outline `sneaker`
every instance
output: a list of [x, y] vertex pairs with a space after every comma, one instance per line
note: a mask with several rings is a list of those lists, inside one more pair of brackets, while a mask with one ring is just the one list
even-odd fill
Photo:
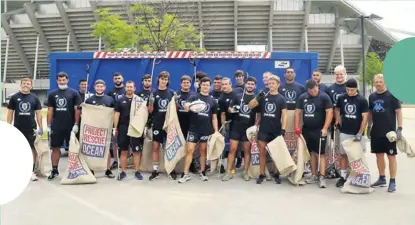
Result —
[[210, 172], [211, 168], [210, 165], [206, 164], [205, 169], [207, 172]]
[[37, 175], [33, 172], [31, 177], [31, 181], [37, 181], [38, 179]]
[[111, 166], [110, 169], [113, 170], [118, 168], [118, 162], [116, 161], [114, 161]]
[[242, 163], [242, 158], [236, 158], [236, 163], [235, 168], [239, 169], [241, 167]]
[[177, 179], [177, 175], [174, 169], [169, 175], [169, 178], [173, 180], [176, 180]]
[[244, 171], [242, 175], [244, 180], [247, 181], [251, 180], [250, 179], [249, 175], [247, 171]]
[[391, 182], [389, 183], [388, 192], [392, 193], [396, 191], [396, 182]]
[[56, 170], [52, 170], [50, 175], [48, 176], [48, 180], [52, 180], [58, 177], [59, 176], [59, 172]]
[[191, 178], [190, 174], [184, 174], [178, 181], [178, 183], [184, 183], [190, 180]]
[[118, 179], [120, 181], [121, 181], [127, 177], [127, 174], [123, 171], [119, 174]]
[[226, 172], [224, 176], [222, 177], [222, 181], [228, 181], [233, 178], [233, 174], [232, 173]]
[[259, 184], [265, 183], [266, 181], [265, 175], [261, 174], [257, 180], [256, 183]]
[[208, 177], [206, 175], [205, 171], [204, 171], [200, 173], [200, 179], [203, 181], [208, 181]]
[[152, 181], [158, 178], [159, 178], [159, 172], [155, 170], [154, 170], [151, 175], [150, 174], [149, 180]]
[[381, 179], [379, 178], [376, 182], [371, 185], [371, 187], [386, 187], [387, 183], [385, 179]]
[[305, 182], [308, 184], [313, 184], [317, 182], [318, 180], [316, 176], [313, 175], [308, 177], [305, 179]]
[[322, 188], [326, 188], [327, 186], [326, 181], [324, 176], [320, 176], [319, 181], [319, 187]]
[[280, 176], [278, 173], [274, 175], [274, 182], [277, 184], [281, 184], [281, 181]]
[[226, 173], [226, 171], [223, 165], [221, 165], [220, 170], [220, 174], [222, 174]]
[[138, 171], [136, 171], [135, 174], [135, 178], [138, 180], [143, 180], [143, 178], [142, 174]]
[[91, 170], [92, 175], [95, 176], [95, 174], [93, 170]]
[[337, 188], [343, 187], [346, 181], [346, 179], [342, 177], [337, 181], [336, 186], [337, 187], [339, 187]]
[[115, 177], [110, 169], [107, 169], [105, 173], [105, 175], [106, 177], [111, 179], [115, 178]]

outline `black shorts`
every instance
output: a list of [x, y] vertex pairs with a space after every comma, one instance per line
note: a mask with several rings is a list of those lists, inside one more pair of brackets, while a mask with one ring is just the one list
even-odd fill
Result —
[[153, 139], [152, 137], [153, 142], [164, 143], [167, 136], [166, 132], [161, 128], [154, 128], [153, 126]]
[[234, 130], [230, 132], [230, 140], [239, 141], [244, 142], [249, 141], [246, 135], [246, 130], [243, 130], [237, 131]]
[[71, 133], [71, 128], [68, 129], [60, 130], [59, 129], [51, 130], [50, 139], [50, 144], [51, 148], [59, 148], [63, 147], [65, 142], [66, 142], [68, 146], [69, 144]]
[[118, 143], [118, 147], [120, 150], [121, 151], [129, 151], [130, 149], [134, 152], [141, 152], [143, 147], [143, 143], [144, 139], [140, 137], [140, 138], [131, 137], [127, 135], [128, 131], [128, 127], [122, 126], [118, 128], [118, 135], [117, 139]]
[[32, 149], [35, 149], [34, 143], [36, 138], [36, 136], [33, 130], [29, 130], [27, 131], [21, 131], [21, 132], [25, 137], [29, 144]]
[[268, 143], [272, 141], [279, 136], [280, 136], [280, 131], [271, 133], [267, 133], [259, 131], [257, 136], [257, 140], [260, 141], [266, 142]]
[[389, 142], [389, 140], [385, 137], [371, 137], [371, 152], [376, 154], [377, 153], [384, 153], [388, 155], [397, 155], [397, 151], [396, 142]]
[[318, 154], [319, 152], [319, 145], [321, 148], [321, 152], [320, 152], [322, 155], [325, 154], [325, 149], [327, 138], [328, 137], [322, 137], [321, 140], [321, 144], [320, 146], [320, 141], [321, 129], [312, 129], [314, 130], [303, 129], [302, 134], [306, 142], [307, 147], [309, 151], [310, 152], [314, 152]]
[[207, 143], [207, 141], [209, 137], [210, 134], [205, 134], [197, 132], [189, 131], [187, 135], [186, 141], [192, 143]]

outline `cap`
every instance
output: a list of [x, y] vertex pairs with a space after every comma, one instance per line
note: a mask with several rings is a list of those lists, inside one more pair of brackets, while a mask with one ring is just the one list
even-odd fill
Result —
[[357, 82], [355, 79], [351, 78], [352, 79], [347, 80], [346, 85], [347, 88], [356, 88], [358, 87], [358, 83]]

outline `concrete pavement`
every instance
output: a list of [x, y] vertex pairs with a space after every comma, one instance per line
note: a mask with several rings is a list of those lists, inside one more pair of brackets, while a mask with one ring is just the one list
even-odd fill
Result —
[[[415, 159], [409, 159], [401, 153], [398, 158], [397, 193], [389, 194], [385, 188], [376, 189], [372, 194], [364, 195], [341, 194], [339, 189], [335, 187], [335, 181], [330, 179], [328, 189], [319, 189], [316, 184], [295, 188], [285, 179], [281, 185], [277, 185], [270, 181], [258, 186], [254, 180], [245, 183], [239, 175], [229, 182], [221, 182], [215, 174], [208, 182], [201, 182], [195, 174], [187, 184], [179, 184], [175, 181], [170, 180], [164, 175], [152, 182], [147, 181], [149, 174], [145, 174], [145, 180], [141, 181], [134, 180], [133, 171], [129, 171], [127, 180], [122, 182], [105, 178], [103, 172], [98, 174], [98, 184], [91, 185], [61, 186], [58, 180], [48, 181], [43, 178], [39, 181], [30, 183], [25, 192], [17, 199], [1, 208], [1, 223], [9, 225], [50, 225], [54, 224], [65, 225], [79, 224], [110, 225], [146, 225], [167, 224], [172, 225], [203, 224], [259, 224], [263, 225], [288, 224], [360, 224], [364, 225], [379, 224], [413, 224], [413, 210], [415, 178]], [[415, 109], [404, 108], [404, 135], [415, 148]], [[372, 176], [372, 183], [378, 176], [375, 159], [372, 154], [366, 153]], [[67, 158], [61, 160], [60, 170], [62, 174], [66, 168]]]

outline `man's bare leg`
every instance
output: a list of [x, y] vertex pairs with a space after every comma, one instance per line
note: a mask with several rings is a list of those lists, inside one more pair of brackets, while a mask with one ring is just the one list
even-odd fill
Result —
[[136, 179], [141, 180], [143, 180], [143, 177], [140, 172], [141, 159], [142, 153], [140, 152], [133, 152], [134, 166], [136, 173], [135, 171], [135, 175]]
[[243, 177], [245, 181], [249, 181], [250, 179], [248, 172], [249, 167], [251, 162], [250, 163], [251, 157], [251, 143], [249, 141], [245, 141], [244, 143], [243, 141], [244, 157], [244, 166]]
[[263, 141], [258, 141], [258, 147], [260, 154], [259, 153], [260, 169], [260, 175], [258, 179], [257, 180], [257, 184], [261, 184], [265, 182], [266, 182], [265, 172], [266, 162], [266, 147], [267, 143]]
[[118, 180], [123, 180], [126, 176], [126, 172], [128, 161], [129, 150], [126, 150], [122, 149], [121, 152], [120, 159], [121, 173], [119, 175]]
[[36, 175], [35, 170], [37, 163], [37, 153], [36, 149], [32, 148], [33, 165], [32, 171], [32, 175], [31, 180], [33, 181], [37, 181], [38, 179], [38, 177]]
[[230, 143], [230, 148], [227, 161], [227, 168], [226, 172], [222, 178], [222, 181], [228, 181], [233, 178], [232, 171], [234, 169], [235, 163], [235, 158], [238, 147], [239, 141], [237, 140], [232, 140], [231, 138]]
[[153, 166], [153, 171], [149, 178], [150, 181], [157, 179], [159, 176], [159, 157], [160, 143], [156, 141], [154, 141], [152, 142], [153, 150], [152, 154]]
[[192, 162], [193, 158], [193, 154], [194, 152], [196, 147], [196, 143], [186, 142], [186, 151], [184, 167], [184, 175], [180, 178], [178, 182], [180, 183], [184, 183], [190, 180], [191, 178], [189, 170], [190, 170], [190, 166]]
[[52, 171], [49, 177], [47, 178], [50, 180], [54, 179], [55, 177], [59, 176], [58, 167], [61, 155], [60, 147], [56, 148], [52, 148], [51, 158], [52, 166]]

